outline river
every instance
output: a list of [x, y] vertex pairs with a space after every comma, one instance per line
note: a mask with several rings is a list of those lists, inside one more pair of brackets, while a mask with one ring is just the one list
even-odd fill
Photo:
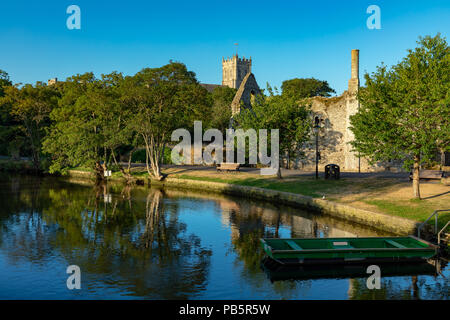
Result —
[[[326, 216], [296, 209], [248, 199], [168, 189], [163, 190], [144, 187], [127, 188], [121, 185], [93, 186], [87, 183], [63, 178], [19, 176], [0, 174], [0, 299], [450, 299], [449, 266], [443, 266], [440, 274], [427, 267], [413, 271], [409, 274], [383, 274], [382, 267], [381, 289], [368, 289], [366, 285], [367, 275], [341, 276], [337, 272], [327, 277], [313, 277], [304, 272], [274, 275], [261, 269], [262, 254], [258, 242], [261, 237], [346, 237], [387, 235], [371, 229]], [[66, 272], [69, 265], [79, 266], [81, 274], [81, 289], [68, 290], [66, 283], [69, 276]]]

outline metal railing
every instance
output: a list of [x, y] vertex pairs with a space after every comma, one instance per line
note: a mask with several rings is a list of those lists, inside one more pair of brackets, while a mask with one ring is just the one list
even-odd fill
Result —
[[446, 225], [439, 231], [438, 236], [438, 244], [440, 244], [440, 236], [443, 231], [450, 225], [450, 221], [448, 221]]
[[438, 232], [438, 216], [440, 212], [450, 212], [450, 209], [444, 209], [442, 210], [435, 210], [423, 223], [419, 225], [418, 230], [418, 238], [420, 238], [420, 232], [423, 226], [434, 216], [435, 218], [435, 231], [434, 231], [438, 236], [438, 245], [440, 241], [440, 235], [446, 228], [449, 225], [450, 221]]

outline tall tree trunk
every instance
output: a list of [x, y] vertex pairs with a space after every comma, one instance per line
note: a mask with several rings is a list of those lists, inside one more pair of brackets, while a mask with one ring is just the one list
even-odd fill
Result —
[[134, 151], [138, 148], [134, 147], [133, 148], [130, 152], [128, 161], [128, 165], [127, 169], [128, 173], [132, 174], [131, 173], [131, 168], [132, 156], [134, 152]]
[[150, 170], [149, 163], [150, 153], [150, 149], [148, 143], [148, 141], [146, 135], [143, 134], [143, 139], [145, 143], [146, 157], [145, 155], [146, 161], [146, 168], [147, 172], [149, 175], [150, 176], [152, 175]]
[[[146, 149], [146, 166], [149, 176], [152, 176], [159, 181], [163, 179], [160, 168], [159, 164], [160, 158], [160, 154], [158, 149], [158, 145], [155, 141], [154, 137], [152, 136], [150, 140], [150, 141], [144, 138]], [[153, 170], [150, 170], [150, 166], [151, 168]]]
[[416, 199], [420, 199], [420, 155], [416, 155], [414, 156], [413, 175], [413, 190], [414, 198]]
[[100, 161], [98, 161], [95, 163], [94, 170], [97, 183], [98, 182], [100, 182], [104, 180], [105, 179], [104, 174], [106, 167], [105, 163], [101, 164]]
[[290, 158], [289, 151], [287, 151], [286, 156], [286, 164], [285, 168], [288, 169], [290, 169]]
[[282, 179], [281, 171], [281, 167], [279, 164], [277, 172], [277, 177], [278, 179]]
[[33, 165], [34, 169], [37, 173], [40, 169], [40, 166], [39, 151], [35, 150], [32, 151]]

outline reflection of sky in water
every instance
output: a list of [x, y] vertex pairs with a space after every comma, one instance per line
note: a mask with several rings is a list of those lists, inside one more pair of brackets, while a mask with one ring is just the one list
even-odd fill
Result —
[[[134, 299], [149, 298], [232, 299], [339, 299], [358, 298], [381, 299], [412, 299], [417, 293], [420, 298], [449, 299], [449, 283], [441, 276], [419, 275], [416, 282], [412, 276], [382, 277], [382, 290], [368, 290], [365, 286], [366, 278], [348, 279], [287, 280], [271, 282], [259, 266], [260, 257], [257, 240], [260, 236], [299, 237], [358, 236], [376, 236], [377, 232], [325, 217], [318, 217], [289, 207], [276, 207], [243, 199], [169, 191], [165, 195], [152, 191], [149, 196], [147, 189], [133, 190], [130, 202], [120, 190], [108, 191], [113, 194], [112, 202], [105, 204], [102, 198], [96, 203], [93, 188], [45, 180], [38, 189], [33, 181], [15, 180], [13, 185], [2, 182], [2, 191], [0, 195], [2, 203], [9, 203], [0, 209], [0, 299]], [[79, 263], [82, 271], [82, 290], [69, 291], [66, 287], [66, 266]], [[160, 205], [159, 217], [153, 229], [149, 228], [151, 208], [158, 200]], [[149, 252], [144, 235], [150, 235], [149, 230], [154, 230], [153, 251]], [[447, 278], [450, 274], [447, 266], [444, 273]]]

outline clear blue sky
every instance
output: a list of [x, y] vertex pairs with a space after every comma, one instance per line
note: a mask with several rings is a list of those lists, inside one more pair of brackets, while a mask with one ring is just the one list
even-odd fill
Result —
[[[434, 35], [439, 32], [448, 39], [450, 28], [450, 0], [406, 1], [348, 1], [288, 1], [272, 0], [240, 1], [230, 0], [150, 1], [102, 1], [62, 0], [54, 1], [17, 0], [0, 2], [0, 69], [7, 71], [14, 82], [33, 83], [55, 77], [62, 79], [74, 74], [92, 71], [97, 75], [115, 70], [132, 75], [144, 67], [159, 67], [172, 59], [186, 64], [202, 83], [221, 83], [221, 58], [236, 53], [234, 43], [239, 43], [239, 56], [253, 57], [253, 71], [260, 86], [265, 88], [266, 82], [278, 87], [283, 80], [297, 77], [314, 77], [328, 81], [339, 94], [346, 89], [350, 73], [350, 49], [360, 49], [360, 72], [371, 72], [382, 62], [390, 65], [398, 62], [406, 53], [406, 49], [413, 48], [419, 35]], [[81, 30], [68, 30], [66, 26], [66, 7], [76, 3], [81, 9]], [[381, 7], [381, 30], [369, 30], [366, 26], [367, 15], [366, 10], [371, 3]]]

